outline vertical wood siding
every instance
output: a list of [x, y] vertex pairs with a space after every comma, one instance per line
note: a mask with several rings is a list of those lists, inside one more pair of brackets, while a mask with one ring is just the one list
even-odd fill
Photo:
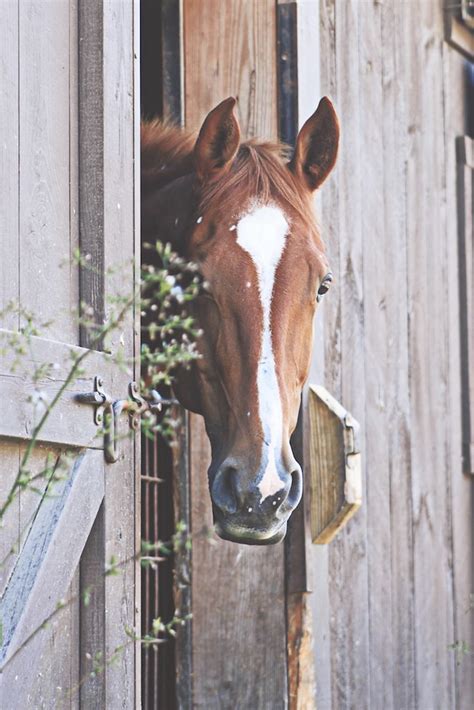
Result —
[[[68, 345], [78, 345], [79, 271], [72, 257], [79, 244], [79, 137], [78, 0], [5, 0], [0, 3], [2, 100], [0, 104], [0, 181], [2, 185], [2, 207], [0, 211], [0, 310], [13, 298], [36, 314], [40, 321], [52, 320], [46, 335]], [[106, 577], [102, 584], [105, 601], [89, 624], [80, 624], [79, 575], [75, 562], [61, 555], [65, 584], [72, 578], [69, 589], [61, 589], [61, 576], [55, 574], [34, 602], [41, 609], [46, 595], [52, 604], [62, 597], [68, 602], [54, 620], [25, 646], [1, 674], [3, 707], [78, 707], [81, 672], [79, 653], [89, 651], [91, 625], [106, 626], [100, 637], [104, 658], [110, 658], [121, 644], [126, 644], [115, 664], [108, 664], [98, 683], [105, 694], [88, 695], [89, 686], [84, 681], [82, 698], [88, 707], [97, 703], [116, 708], [139, 706], [134, 647], [124, 629], [135, 627], [135, 560], [138, 542], [135, 536], [135, 459], [140, 455], [136, 444], [127, 438], [121, 444], [121, 459], [107, 473], [101, 532], [88, 548], [95, 558], [89, 568], [91, 582], [100, 587], [105, 563], [114, 555], [124, 574]], [[135, 237], [135, 202], [137, 191], [135, 154], [138, 120], [135, 103], [134, 37], [138, 2], [106, 0], [98, 4], [104, 17], [104, 86], [98, 87], [104, 99], [98, 119], [104, 124], [99, 148], [104, 157], [104, 173], [98, 177], [104, 192], [104, 230], [83, 220], [88, 239], [105, 240], [103, 268], [118, 267], [103, 287], [102, 301], [133, 287], [137, 267], [131, 262], [138, 249]], [[0, 538], [2, 561], [16, 541], [21, 552], [42, 496], [23, 491], [9, 511]], [[24, 446], [0, 440], [0, 496], [3, 500], [14, 479]], [[116, 332], [109, 347], [129, 358], [137, 351], [133, 313], [121, 332]], [[127, 397], [127, 385], [135, 373], [121, 371], [109, 369], [107, 385], [114, 397]], [[37, 446], [29, 464], [32, 474], [42, 469], [50, 447]], [[12, 554], [1, 571], [1, 593], [16, 556]], [[61, 359], [63, 350], [51, 347], [47, 354], [47, 363]], [[83, 174], [83, 191], [95, 189], [92, 176]], [[2, 319], [1, 327], [15, 329], [19, 319]], [[101, 465], [93, 467], [98, 478], [103, 472], [103, 456], [97, 452]], [[82, 10], [92, 10], [94, 3], [82, 0]], [[91, 289], [80, 294], [92, 303]], [[76, 524], [72, 518], [69, 532], [73, 537]], [[81, 445], [74, 437], [63, 444]], [[93, 172], [96, 166], [83, 165], [83, 170]]]
[[336, 284], [324, 305], [325, 384], [361, 422], [364, 435], [365, 505], [328, 550], [328, 570], [331, 690], [320, 686], [318, 710], [341, 708], [434, 709], [471, 707], [474, 698], [473, 659], [469, 655], [458, 665], [449, 645], [462, 640], [473, 646], [473, 613], [468, 610], [473, 586], [472, 525], [472, 480], [461, 472], [459, 327], [455, 136], [465, 133], [463, 59], [443, 42], [443, 3], [339, 2], [320, 0], [321, 90], [334, 98], [342, 124], [342, 147], [332, 184], [322, 189], [322, 222]]

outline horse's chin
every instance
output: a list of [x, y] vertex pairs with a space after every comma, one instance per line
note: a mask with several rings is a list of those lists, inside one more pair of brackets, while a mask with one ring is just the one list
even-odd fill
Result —
[[216, 520], [214, 528], [218, 536], [225, 540], [241, 544], [254, 545], [268, 545], [275, 544], [282, 541], [286, 535], [287, 525], [286, 521], [275, 531], [265, 532], [249, 529], [224, 525]]

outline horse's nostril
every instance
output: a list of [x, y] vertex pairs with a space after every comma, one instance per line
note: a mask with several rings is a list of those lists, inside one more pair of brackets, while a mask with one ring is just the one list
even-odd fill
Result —
[[291, 474], [291, 482], [287, 498], [287, 500], [293, 508], [297, 506], [300, 500], [302, 492], [302, 473], [300, 468], [296, 468]]
[[213, 482], [211, 490], [211, 496], [215, 505], [223, 511], [227, 513], [232, 514], [236, 512], [238, 507], [238, 497], [236, 487], [236, 476], [237, 472], [235, 468], [228, 466], [218, 471]]

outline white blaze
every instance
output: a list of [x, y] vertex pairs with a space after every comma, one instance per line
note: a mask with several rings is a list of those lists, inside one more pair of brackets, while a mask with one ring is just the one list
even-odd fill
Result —
[[260, 356], [258, 364], [257, 381], [259, 415], [263, 433], [262, 460], [267, 460], [266, 468], [258, 485], [261, 495], [261, 501], [281, 490], [284, 485], [278, 475], [276, 458], [281, 453], [283, 423], [281, 399], [275, 365], [271, 331], [271, 307], [276, 270], [285, 248], [288, 229], [288, 223], [283, 212], [274, 205], [257, 206], [252, 211], [240, 219], [237, 226], [237, 244], [251, 256], [257, 272], [259, 293], [263, 312], [263, 321]]

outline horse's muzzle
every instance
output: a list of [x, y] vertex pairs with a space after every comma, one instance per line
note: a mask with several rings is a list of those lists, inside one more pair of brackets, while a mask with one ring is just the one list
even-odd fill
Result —
[[282, 540], [286, 534], [287, 520], [300, 501], [302, 490], [302, 472], [297, 463], [292, 461], [292, 472], [282, 469], [277, 472], [283, 486], [272, 495], [268, 495], [263, 499], [258, 484], [259, 477], [249, 477], [248, 473], [233, 460], [228, 458], [218, 469], [210, 485], [215, 527], [217, 534], [224, 539], [244, 544], [263, 545], [273, 544]]

